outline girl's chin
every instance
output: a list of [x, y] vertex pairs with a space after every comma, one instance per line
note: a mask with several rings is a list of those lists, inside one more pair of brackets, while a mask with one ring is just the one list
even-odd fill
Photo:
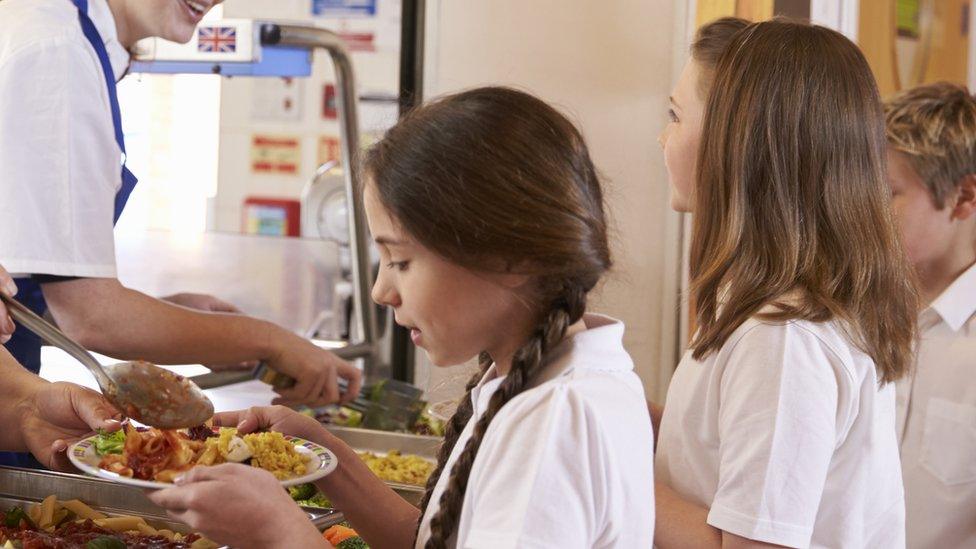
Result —
[[467, 358], [454, 356], [448, 356], [431, 349], [424, 348], [425, 354], [432, 365], [439, 368], [447, 368], [460, 365], [465, 364], [472, 360], [477, 358], [476, 356], [468, 357]]
[[671, 209], [677, 212], [682, 213], [691, 213], [691, 209], [686, 198], [679, 195], [672, 191], [670, 198], [670, 203]]

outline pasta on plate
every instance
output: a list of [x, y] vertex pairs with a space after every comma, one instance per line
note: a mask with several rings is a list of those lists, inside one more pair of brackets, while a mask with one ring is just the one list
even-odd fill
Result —
[[140, 430], [130, 424], [125, 426], [124, 439], [121, 452], [104, 453], [98, 467], [126, 477], [163, 482], [172, 482], [179, 474], [196, 466], [207, 466], [230, 462], [246, 463], [268, 470], [280, 480], [306, 475], [308, 458], [297, 451], [292, 443], [288, 442], [280, 432], [251, 433], [240, 437], [235, 428], [221, 428], [217, 433], [208, 427], [200, 427], [189, 430], [164, 430], [153, 428]]

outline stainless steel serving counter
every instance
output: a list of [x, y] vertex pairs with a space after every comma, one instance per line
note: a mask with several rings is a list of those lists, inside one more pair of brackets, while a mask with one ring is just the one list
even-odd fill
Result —
[[186, 233], [150, 230], [136, 233], [120, 232], [116, 237], [118, 279], [126, 286], [157, 297], [183, 292], [208, 293], [232, 303], [248, 314], [268, 320], [297, 332], [304, 333], [322, 311], [331, 310], [335, 283], [340, 279], [339, 254], [336, 244], [320, 240], [208, 232], [204, 233]]
[[[127, 286], [157, 297], [183, 292], [211, 294], [234, 304], [250, 315], [266, 319], [299, 333], [306, 333], [312, 325], [328, 317], [333, 305], [335, 282], [341, 278], [337, 245], [320, 240], [220, 233], [186, 233], [152, 230], [141, 232], [121, 232], [115, 237], [119, 280]], [[252, 381], [207, 391], [218, 412], [270, 404], [274, 394], [266, 384]], [[97, 389], [92, 378], [83, 367], [58, 349], [43, 347], [41, 377], [54, 381], [69, 381]], [[187, 377], [210, 371], [198, 365], [166, 367]], [[99, 355], [98, 359], [110, 364], [116, 361]]]
[[[155, 505], [146, 498], [143, 489], [85, 476], [36, 470], [0, 467], [0, 510], [38, 503], [48, 496], [54, 495], [61, 501], [77, 499], [110, 516], [124, 515], [141, 517], [151, 526], [158, 529], [166, 529], [181, 533], [192, 532], [187, 526], [168, 517], [164, 510]], [[304, 508], [310, 519], [320, 531], [343, 521], [342, 515], [334, 510]]]
[[[436, 463], [438, 452], [443, 441], [442, 437], [425, 436], [354, 428], [347, 428], [327, 425], [328, 430], [358, 452], [371, 452], [375, 454], [386, 454], [394, 449], [404, 454], [413, 454], [432, 462]], [[405, 499], [415, 505], [419, 505], [425, 491], [424, 486], [387, 482], [390, 487]]]

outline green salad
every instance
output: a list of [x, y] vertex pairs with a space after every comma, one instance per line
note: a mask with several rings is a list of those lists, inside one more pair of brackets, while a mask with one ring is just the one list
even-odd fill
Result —
[[120, 430], [110, 433], [108, 433], [103, 430], [99, 429], [94, 440], [94, 447], [98, 455], [115, 454], [122, 454], [125, 441], [125, 435], [124, 430]]

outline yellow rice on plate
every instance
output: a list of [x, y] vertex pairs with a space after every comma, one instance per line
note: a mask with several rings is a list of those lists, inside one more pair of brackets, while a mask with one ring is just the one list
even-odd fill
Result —
[[[244, 435], [240, 437], [252, 452], [251, 465], [267, 470], [280, 480], [301, 476], [307, 474], [307, 457], [299, 453], [291, 442], [287, 441], [280, 432], [262, 432]], [[221, 428], [218, 436], [205, 440], [206, 447], [197, 465], [212, 465], [226, 462], [231, 439], [238, 434], [236, 428]]]
[[269, 471], [280, 480], [301, 476], [307, 474], [307, 458], [298, 452], [293, 444], [287, 441], [281, 433], [277, 432], [250, 433], [242, 437], [253, 453], [252, 460], [253, 465]]

